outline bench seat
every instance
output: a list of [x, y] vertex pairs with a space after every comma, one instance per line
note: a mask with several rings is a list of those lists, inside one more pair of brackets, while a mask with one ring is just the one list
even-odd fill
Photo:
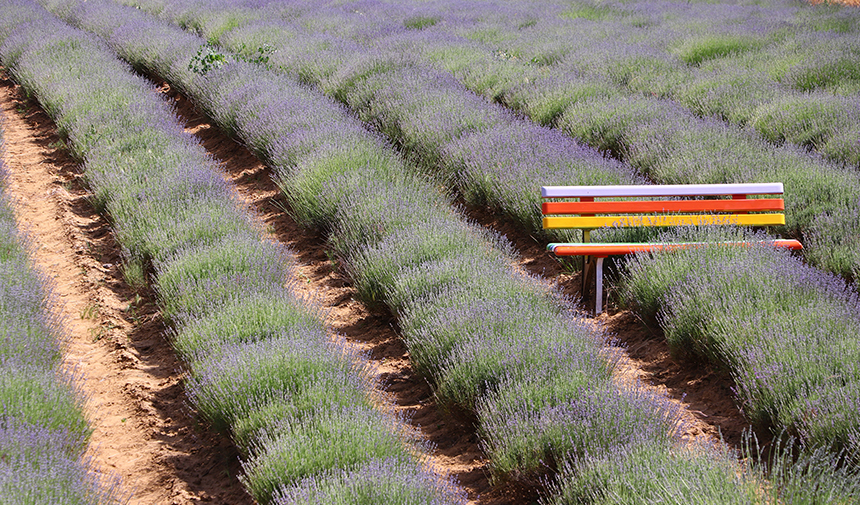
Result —
[[[640, 252], [647, 252], [682, 249], [712, 245], [744, 245], [749, 246], [755, 244], [751, 242], [693, 242], [671, 243], [595, 243], [551, 243], [547, 245], [547, 250], [559, 256], [584, 256], [605, 257], [612, 255], [625, 255]], [[792, 239], [775, 239], [777, 240], [763, 242], [778, 247], [782, 247], [794, 250], [802, 249], [802, 245], [799, 241]]]

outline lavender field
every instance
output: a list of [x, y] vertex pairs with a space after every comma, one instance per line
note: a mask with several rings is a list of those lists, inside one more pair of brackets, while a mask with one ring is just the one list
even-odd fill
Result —
[[[25, 233], [18, 230], [11, 204], [7, 195], [7, 168], [0, 159], [0, 397], [3, 405], [0, 420], [0, 503], [117, 504], [124, 499], [115, 482], [98, 472], [83, 456], [87, 447], [90, 429], [81, 409], [84, 399], [77, 371], [65, 369], [60, 362], [64, 337], [62, 323], [48, 310], [54, 296], [46, 279], [31, 267], [27, 253], [32, 246]], [[2, 121], [0, 121], [0, 155], [4, 150]]]
[[[493, 483], [528, 482], [539, 489], [540, 503], [855, 503], [860, 496], [860, 11], [849, 7], [791, 2], [471, 2], [132, 0], [15, 0], [2, 4], [0, 61], [57, 122], [124, 249], [126, 278], [154, 286], [175, 347], [189, 370], [188, 399], [205, 419], [230, 436], [241, 453], [245, 488], [259, 503], [458, 503], [475, 499], [421, 463], [420, 453], [434, 450], [403, 436], [400, 419], [372, 402], [364, 359], [327, 334], [322, 314], [290, 293], [296, 279], [288, 251], [261, 238], [204, 151], [182, 131], [145, 77], [162, 77], [269, 166], [293, 219], [323, 236], [365, 304], [390, 312], [414, 366], [431, 386], [440, 406], [471, 417]], [[751, 437], [746, 447], [682, 441], [679, 406], [645, 387], [616, 380], [621, 367], [613, 339], [570, 299], [545, 290], [541, 280], [512, 267], [518, 252], [503, 236], [470, 220], [464, 208], [483, 208], [540, 241], [578, 240], [580, 232], [541, 229], [540, 185], [783, 182], [787, 225], [769, 230], [597, 231], [596, 241], [792, 237], [806, 246], [801, 255], [759, 247], [711, 247], [617, 259], [612, 311], [630, 311], [655, 329], [679, 362], [707, 363], [731, 378], [736, 405], [752, 428], [774, 439], [762, 452]]]

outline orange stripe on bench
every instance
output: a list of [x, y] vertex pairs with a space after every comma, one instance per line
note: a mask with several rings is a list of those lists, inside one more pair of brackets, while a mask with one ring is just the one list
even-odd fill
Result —
[[583, 255], [601, 257], [612, 255], [624, 255], [639, 252], [664, 251], [697, 247], [720, 245], [743, 246], [750, 246], [754, 244], [764, 244], [796, 250], [803, 249], [802, 245], [799, 241], [791, 239], [778, 239], [773, 241], [753, 242], [721, 242], [705, 243], [701, 242], [693, 243], [655, 243], [649, 244], [627, 243], [582, 243], [560, 244], [550, 244], [549, 249], [558, 256], [576, 256]]
[[645, 201], [555, 202], [543, 202], [542, 207], [542, 212], [547, 215], [568, 214], [648, 213], [675, 212], [717, 212], [780, 211], [784, 210], [784, 199], [734, 199], [732, 200], [657, 200]]

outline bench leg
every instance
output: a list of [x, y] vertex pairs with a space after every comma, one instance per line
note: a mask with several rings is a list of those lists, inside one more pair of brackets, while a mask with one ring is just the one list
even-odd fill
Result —
[[603, 257], [597, 257], [596, 260], [595, 285], [596, 297], [595, 311], [595, 315], [601, 314], [602, 310], [602, 303], [603, 281]]

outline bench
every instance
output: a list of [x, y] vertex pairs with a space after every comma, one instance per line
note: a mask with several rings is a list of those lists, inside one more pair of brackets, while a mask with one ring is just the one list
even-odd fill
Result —
[[[543, 229], [583, 229], [583, 243], [552, 243], [547, 246], [548, 250], [559, 256], [586, 256], [586, 266], [583, 271], [583, 294], [592, 266], [595, 270], [596, 301], [595, 314], [602, 313], [603, 261], [607, 256], [704, 246], [703, 242], [671, 243], [591, 243], [590, 230], [606, 227], [661, 227], [715, 225], [768, 226], [785, 224], [782, 183], [758, 183], [752, 184], [648, 185], [589, 186], [545, 186], [541, 188], [543, 223]], [[795, 250], [803, 248], [797, 240], [777, 239], [766, 243]], [[729, 245], [750, 245], [750, 242], [718, 242]], [[751, 195], [769, 195], [769, 198], [747, 198]]]

